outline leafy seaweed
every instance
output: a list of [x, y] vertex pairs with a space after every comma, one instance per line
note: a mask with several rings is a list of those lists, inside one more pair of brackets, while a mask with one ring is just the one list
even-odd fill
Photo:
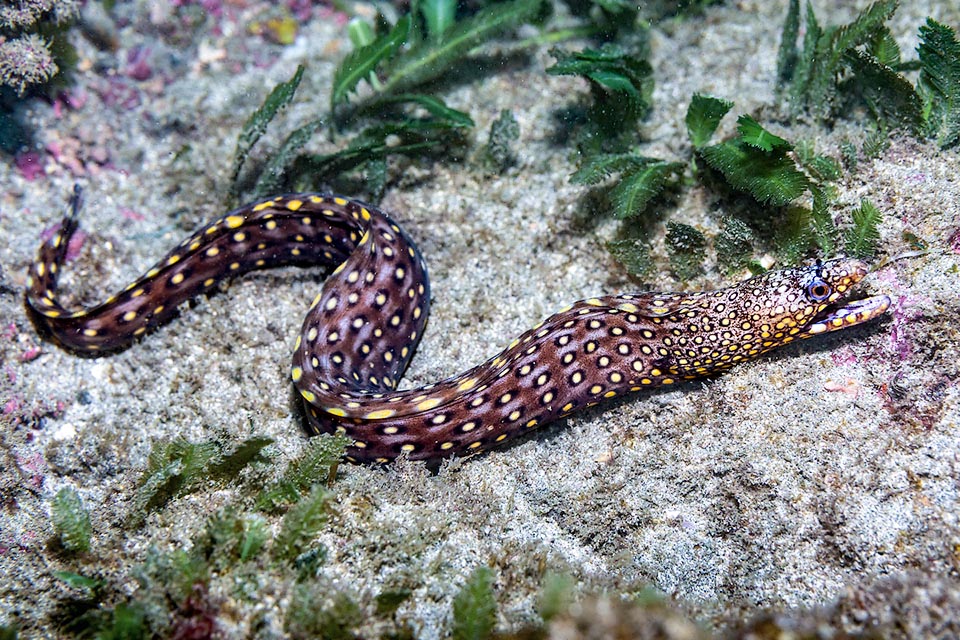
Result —
[[[196, 585], [209, 583], [211, 575], [211, 568], [203, 554], [201, 544], [187, 550], [180, 547], [166, 553], [154, 548], [149, 548], [144, 563], [134, 569], [133, 574], [140, 586], [142, 595], [141, 601], [145, 604], [157, 601], [183, 603], [191, 593]], [[148, 606], [152, 613], [156, 613], [155, 606]]]
[[[883, 23], [892, 16], [898, 5], [897, 0], [880, 0], [866, 7], [850, 24], [822, 29], [817, 21], [811, 5], [807, 3], [806, 28], [802, 50], [798, 53], [789, 40], [798, 33], [798, 8], [791, 3], [784, 26], [780, 57], [783, 63], [778, 66], [778, 79], [782, 87], [789, 83], [789, 95], [795, 109], [806, 109], [819, 117], [826, 117], [834, 108], [839, 76], [850, 51], [875, 39], [884, 28]], [[788, 64], [788, 60], [795, 60], [795, 64]]]
[[303, 497], [289, 509], [282, 519], [280, 530], [274, 540], [273, 554], [278, 560], [293, 561], [298, 557], [316, 537], [325, 523], [332, 510], [330, 503], [334, 495], [316, 483], [310, 489], [307, 495]]
[[92, 530], [89, 514], [85, 508], [79, 494], [72, 488], [64, 487], [56, 495], [52, 504], [52, 517], [55, 533], [63, 549], [71, 553], [81, 553], [90, 550]]
[[815, 111], [825, 116], [835, 93], [836, 79], [845, 55], [854, 48], [868, 41], [887, 19], [892, 16], [898, 5], [898, 0], [880, 0], [870, 5], [849, 24], [826, 30], [817, 45], [817, 54], [814, 60], [808, 96], [808, 106], [813, 106]]
[[771, 133], [765, 129], [754, 119], [748, 115], [744, 114], [738, 117], [738, 125], [739, 139], [746, 144], [766, 152], [773, 152], [790, 151], [794, 147], [791, 143], [784, 139]]
[[[833, 254], [836, 246], [837, 231], [830, 212], [830, 201], [835, 188], [831, 183], [840, 177], [840, 166], [834, 159], [817, 153], [813, 145], [807, 142], [794, 143], [768, 131], [752, 117], [743, 114], [738, 120], [738, 135], [732, 139], [700, 149], [699, 153], [710, 167], [721, 173], [729, 185], [737, 190], [746, 192], [761, 203], [781, 207], [791, 204], [809, 192], [813, 207], [792, 206], [775, 215], [772, 221], [763, 221], [764, 228], [773, 222], [775, 248], [785, 262], [793, 262], [806, 253], [814, 243], [827, 255]], [[745, 267], [757, 272], [758, 266], [752, 259], [753, 232], [744, 220], [728, 217], [716, 242], [718, 261], [727, 271], [735, 271]]]
[[630, 54], [615, 45], [606, 44], [598, 50], [585, 49], [579, 52], [568, 53], [556, 48], [550, 52], [558, 61], [546, 71], [552, 75], [580, 75], [589, 81], [593, 101], [590, 111], [590, 118], [606, 136], [628, 130], [649, 111], [654, 87], [652, 67], [646, 60]]
[[653, 158], [623, 154], [602, 154], [588, 159], [571, 177], [571, 182], [583, 184], [596, 184], [615, 172], [620, 173], [620, 179], [612, 188], [609, 195], [614, 211], [614, 216], [622, 219], [640, 214], [651, 200], [663, 190], [673, 176], [683, 171], [685, 164], [677, 162], [668, 162]]
[[520, 134], [519, 124], [510, 110], [502, 110], [498, 119], [492, 123], [486, 148], [486, 156], [489, 163], [497, 173], [502, 173], [514, 163], [516, 159], [513, 147]]
[[815, 182], [820, 183], [836, 181], [841, 177], [841, 168], [836, 160], [828, 156], [821, 155], [816, 153], [814, 145], [808, 141], [801, 140], [794, 145], [794, 152], [799, 163]]
[[695, 147], [709, 166], [720, 172], [733, 189], [747, 192], [760, 202], [777, 206], [785, 204], [801, 196], [810, 187], [810, 181], [788, 153], [793, 149], [792, 143], [770, 132], [749, 115], [744, 114], [738, 117], [738, 134], [734, 139], [705, 147], [723, 116], [733, 104], [707, 96], [695, 96], [687, 112], [688, 131]]
[[[535, 18], [541, 9], [544, 0], [514, 0], [491, 5], [472, 16], [459, 22], [455, 21], [456, 3], [451, 0], [419, 0], [411, 4], [411, 13], [401, 17], [392, 28], [370, 41], [372, 31], [367, 27], [352, 27], [351, 32], [353, 41], [362, 44], [347, 56], [337, 68], [331, 93], [331, 116], [338, 104], [346, 102], [362, 80], [368, 79], [375, 93], [375, 101], [423, 84], [440, 76], [474, 49], [499, 33]], [[429, 37], [423, 38], [419, 24], [419, 14], [425, 19]], [[380, 79], [374, 72], [380, 69]]]
[[689, 225], [670, 221], [667, 225], [666, 243], [670, 259], [671, 269], [680, 280], [687, 281], [699, 274], [702, 270], [702, 265], [706, 257], [706, 240], [703, 234], [695, 228]]
[[883, 122], [877, 122], [875, 127], [868, 131], [862, 142], [861, 151], [862, 155], [867, 159], [874, 159], [878, 157], [890, 146], [889, 131]]
[[651, 272], [653, 268], [653, 261], [650, 255], [650, 246], [637, 238], [625, 238], [608, 241], [605, 246], [610, 253], [626, 270], [630, 275], [638, 277], [643, 276]]
[[305, 154], [297, 158], [291, 172], [295, 176], [304, 176], [314, 179], [319, 175], [340, 175], [353, 170], [367, 169], [391, 155], [423, 155], [446, 148], [460, 141], [459, 130], [463, 128], [459, 123], [437, 118], [407, 119], [400, 122], [383, 122], [369, 126], [361, 131], [341, 150], [328, 154]]
[[884, 122], [889, 128], [901, 127], [918, 135], [923, 129], [923, 120], [921, 100], [914, 88], [905, 77], [870, 54], [853, 48], [845, 54], [845, 58], [855, 75], [855, 81], [860, 90], [860, 94], [878, 121]]
[[242, 441], [230, 448], [222, 447], [208, 470], [211, 477], [215, 479], [231, 479], [237, 476], [243, 468], [254, 462], [263, 461], [262, 450], [274, 442], [272, 438], [260, 436], [255, 436]]
[[622, 173], [619, 183], [610, 190], [610, 198], [614, 208], [614, 216], [618, 218], [625, 218], [637, 215], [643, 211], [651, 200], [663, 191], [673, 177], [681, 173], [685, 167], [684, 163], [656, 160], [639, 167], [635, 170]]
[[[446, 144], [450, 138], [443, 132], [475, 125], [468, 114], [448, 107], [442, 100], [433, 96], [420, 94], [401, 94], [385, 97], [370, 103], [365, 111], [382, 110], [402, 104], [416, 104], [433, 117], [426, 120], [416, 120], [402, 116], [400, 122], [371, 127], [361, 132], [345, 149], [324, 155], [303, 156], [302, 149], [325, 122], [321, 119], [313, 120], [293, 131], [265, 165], [253, 190], [252, 197], [256, 198], [279, 192], [286, 181], [306, 173], [313, 175], [359, 168], [393, 154], [409, 153]], [[381, 122], [388, 123], [392, 115], [381, 112]], [[391, 136], [403, 138], [399, 143], [392, 143], [388, 140]], [[425, 136], [421, 134], [428, 129], [431, 133]], [[408, 141], [410, 137], [418, 138], [413, 142]], [[301, 170], [295, 171], [299, 162]]]
[[796, 45], [800, 27], [800, 5], [799, 0], [790, 0], [787, 14], [782, 31], [781, 42], [778, 52], [777, 69], [777, 89], [782, 90], [794, 74], [799, 56]]
[[[897, 0], [881, 0], [870, 5], [849, 25], [821, 29], [811, 6], [807, 4], [806, 27], [802, 53], [796, 52], [798, 5], [791, 3], [784, 26], [781, 61], [788, 60], [796, 53], [796, 65], [784, 62], [778, 68], [779, 87], [789, 87], [790, 100], [795, 110], [805, 109], [819, 117], [827, 117], [838, 103], [837, 94], [843, 92], [845, 97], [863, 101], [878, 124], [877, 135], [886, 134], [895, 129], [905, 129], [918, 137], [934, 137], [943, 149], [960, 142], [960, 45], [953, 30], [930, 19], [920, 29], [919, 61], [902, 61], [900, 48], [885, 22], [897, 8]], [[874, 139], [866, 144], [865, 155], [871, 157], [884, 147], [885, 141]], [[915, 69], [921, 70], [917, 85], [913, 85], [903, 73]]]
[[[150, 637], [150, 626], [147, 622], [144, 608], [139, 602], [121, 603], [112, 609], [102, 606], [95, 597], [70, 600], [64, 609], [58, 612], [57, 631], [59, 637], [84, 638], [95, 638], [99, 640], [136, 640]], [[6, 636], [0, 634], [0, 638], [6, 640]]]
[[548, 573], [544, 578], [538, 601], [538, 611], [542, 619], [547, 622], [568, 610], [573, 600], [573, 590], [576, 584], [572, 577], [564, 574]]
[[715, 132], [720, 122], [733, 106], [733, 102], [707, 95], [697, 94], [693, 95], [686, 114], [685, 121], [690, 141], [695, 149], [699, 149], [708, 143]]
[[284, 623], [284, 628], [291, 637], [299, 639], [354, 640], [358, 637], [353, 630], [364, 622], [364, 614], [361, 608], [348, 593], [331, 588], [331, 585], [316, 581], [294, 586]]
[[148, 637], [148, 626], [146, 620], [146, 615], [142, 608], [135, 603], [128, 604], [120, 603], [113, 610], [108, 612], [109, 616], [104, 622], [103, 626], [96, 633], [97, 640], [128, 640]]
[[364, 173], [364, 180], [372, 197], [376, 200], [380, 200], [383, 196], [388, 182], [388, 165], [386, 157], [372, 158], [366, 162], [363, 169]]
[[365, 111], [381, 111], [385, 106], [401, 104], [414, 104], [422, 108], [432, 116], [453, 126], [466, 127], [472, 127], [476, 124], [467, 113], [448, 107], [442, 99], [426, 94], [405, 93], [391, 96], [385, 96], [373, 101]]
[[844, 234], [846, 253], [851, 256], [863, 258], [868, 258], [875, 255], [880, 238], [878, 226], [882, 219], [882, 213], [870, 201], [863, 199], [859, 208], [852, 212], [852, 220], [853, 224]]
[[579, 169], [570, 175], [570, 182], [577, 184], [594, 185], [606, 180], [616, 173], [627, 172], [631, 171], [650, 163], [660, 161], [654, 158], [624, 154], [599, 154], [586, 159], [581, 165]]
[[830, 203], [824, 189], [818, 186], [812, 188], [812, 206], [810, 212], [810, 221], [812, 225], [813, 238], [824, 254], [831, 255], [835, 254], [837, 230], [830, 211]]
[[496, 604], [492, 586], [493, 574], [490, 568], [485, 566], [481, 566], [475, 569], [464, 585], [454, 598], [453, 603], [453, 615], [452, 638], [456, 640], [487, 640], [492, 637], [493, 632], [496, 621]]
[[474, 48], [496, 35], [535, 18], [541, 9], [542, 0], [513, 0], [488, 6], [470, 18], [460, 21], [444, 32], [442, 40], [438, 42], [426, 40], [394, 59], [386, 71], [386, 78], [383, 84], [383, 93], [395, 93], [437, 78]]
[[242, 562], [252, 559], [263, 546], [267, 538], [267, 526], [264, 520], [256, 516], [248, 516], [242, 519], [241, 530], [241, 537], [239, 541], [239, 546], [237, 550], [237, 558]]
[[[736, 137], [716, 144], [709, 144], [721, 121], [734, 104], [718, 98], [697, 94], [692, 97], [686, 116], [688, 134], [697, 155], [735, 190], [746, 192], [762, 204], [782, 208], [810, 192], [821, 205], [832, 188], [827, 185], [839, 176], [839, 167], [833, 159], [817, 154], [810, 144], [797, 150], [792, 142], [771, 132], [749, 115], [739, 116]], [[635, 217], [687, 165], [626, 153], [598, 153], [587, 157], [570, 179], [575, 183], [595, 185], [619, 173], [619, 180], [609, 190], [609, 197], [615, 216], [621, 218]], [[679, 278], [686, 280], [698, 274], [705, 259], [707, 242], [702, 233], [686, 225], [668, 222], [666, 239], [672, 269]], [[753, 231], [744, 220], [730, 219], [717, 241], [718, 260], [729, 272], [747, 267], [754, 271], [762, 270], [753, 260]], [[807, 250], [814, 239], [822, 246], [829, 247], [834, 230], [827, 207], [818, 207], [816, 217], [807, 209], [801, 218], [806, 227], [784, 237], [788, 253], [798, 255]], [[652, 267], [649, 246], [640, 238], [628, 234], [607, 244], [608, 251], [634, 275], [643, 275]]]
[[130, 514], [130, 522], [134, 525], [139, 524], [148, 513], [161, 507], [172, 498], [194, 491], [205, 480], [223, 481], [233, 478], [243, 467], [260, 458], [261, 450], [273, 442], [271, 438], [254, 437], [243, 441], [231, 448], [215, 440], [193, 443], [180, 439], [154, 445], [148, 458], [147, 468], [142, 475], [134, 499], [134, 506]]
[[141, 523], [148, 513], [158, 509], [175, 496], [183, 484], [184, 463], [179, 459], [174, 458], [165, 464], [156, 467], [148, 462], [148, 469], [141, 478], [139, 485], [135, 492], [133, 509], [129, 516], [129, 525], [135, 526]]
[[[291, 182], [296, 190], [310, 190], [325, 175], [341, 175], [352, 170], [366, 170], [372, 173], [379, 172], [385, 182], [385, 159], [391, 155], [414, 155], [444, 148], [459, 141], [459, 130], [474, 124], [469, 115], [449, 107], [441, 100], [433, 96], [420, 94], [401, 94], [394, 96], [386, 96], [369, 103], [365, 109], [354, 111], [354, 117], [359, 117], [376, 107], [380, 111], [377, 123], [363, 129], [343, 148], [328, 154], [303, 154], [303, 147], [323, 124], [323, 119], [311, 121], [292, 132], [265, 166], [253, 190], [255, 196], [265, 196], [281, 190]], [[424, 118], [412, 118], [402, 106], [414, 106], [429, 114]]]
[[798, 262], [808, 251], [814, 239], [811, 214], [811, 210], [800, 206], [793, 206], [788, 208], [777, 218], [775, 243], [777, 253], [783, 262], [789, 264]]
[[753, 255], [754, 233], [746, 222], [737, 217], [729, 216], [722, 220], [720, 233], [715, 239], [714, 244], [718, 262], [726, 273], [733, 274], [750, 265]]
[[723, 174], [728, 183], [735, 189], [748, 192], [759, 202], [776, 206], [784, 205], [801, 196], [808, 188], [810, 183], [806, 175], [798, 169], [794, 161], [781, 150], [776, 152], [766, 152], [749, 145], [739, 139], [705, 147], [700, 153], [709, 166]]
[[298, 65], [296, 72], [288, 81], [280, 83], [273, 89], [260, 108], [253, 112], [244, 125], [238, 138], [231, 175], [231, 184], [235, 186], [241, 170], [250, 150], [261, 137], [269, 124], [279, 111], [287, 105], [293, 99], [303, 75], [304, 69], [303, 65]]
[[928, 134], [936, 138], [941, 148], [948, 148], [960, 142], [960, 43], [954, 30], [929, 18], [919, 31], [920, 41], [918, 52], [921, 65], [918, 86], [922, 94], [923, 108]]
[[242, 514], [232, 505], [220, 510], [209, 519], [200, 539], [195, 542], [193, 550], [195, 554], [201, 554], [206, 562], [219, 573], [223, 573], [239, 562], [244, 562], [255, 557], [265, 544], [268, 538], [267, 522], [260, 516], [253, 514]]
[[294, 503], [313, 485], [326, 479], [332, 466], [337, 464], [343, 456], [347, 446], [353, 443], [351, 439], [343, 436], [321, 435], [308, 441], [302, 454], [290, 463], [280, 479], [261, 493], [257, 500], [257, 508], [270, 512], [277, 512], [286, 506]]
[[355, 49], [370, 45], [376, 40], [376, 34], [371, 26], [366, 20], [359, 18], [354, 18], [347, 24], [347, 30], [348, 36]]
[[456, 0], [420, 0], [419, 10], [423, 16], [426, 23], [429, 36], [433, 39], [438, 41], [441, 40], [444, 34], [454, 23], [457, 3]]
[[857, 147], [853, 141], [845, 137], [841, 140], [840, 145], [841, 159], [844, 168], [851, 172], [855, 170], [859, 162]]
[[54, 575], [69, 587], [89, 593], [95, 593], [102, 589], [105, 584], [103, 580], [92, 578], [70, 571], [55, 571]]
[[411, 20], [410, 16], [403, 16], [388, 33], [378, 38], [370, 44], [354, 50], [339, 65], [334, 75], [333, 86], [331, 92], [331, 117], [337, 104], [346, 101], [349, 94], [354, 91], [361, 80], [370, 76], [382, 60], [396, 54], [405, 42], [410, 30]]
[[898, 71], [901, 66], [901, 50], [889, 27], [883, 26], [877, 29], [866, 44], [866, 53], [874, 57], [880, 64]]
[[261, 172], [251, 193], [251, 199], [256, 199], [279, 192], [289, 170], [304, 147], [318, 130], [323, 126], [324, 122], [318, 119], [309, 122], [290, 133], [278, 149], [273, 153]]
[[802, 49], [797, 56], [792, 77], [785, 78], [783, 82], [790, 81], [787, 93], [795, 111], [799, 111], [806, 107], [806, 99], [805, 92], [807, 91], [816, 60], [818, 43], [824, 34], [816, 18], [812, 5], [808, 0], [805, 13], [805, 32], [802, 43]]

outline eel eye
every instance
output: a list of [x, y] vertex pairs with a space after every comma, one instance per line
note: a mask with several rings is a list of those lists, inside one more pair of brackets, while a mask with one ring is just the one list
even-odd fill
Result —
[[816, 302], [821, 302], [829, 297], [832, 291], [831, 287], [827, 283], [820, 279], [815, 279], [806, 286], [805, 293], [810, 300]]

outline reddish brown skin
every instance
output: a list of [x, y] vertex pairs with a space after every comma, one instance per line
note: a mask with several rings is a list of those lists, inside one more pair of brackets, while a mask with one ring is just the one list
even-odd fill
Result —
[[57, 301], [56, 288], [70, 235], [77, 229], [78, 191], [59, 231], [43, 244], [31, 269], [26, 299], [39, 325], [51, 338], [70, 351], [94, 355], [120, 350], [172, 317], [182, 302], [216, 287], [220, 281], [256, 269], [287, 265], [321, 264], [336, 268], [310, 306], [294, 351], [292, 379], [302, 397], [311, 432], [347, 434], [355, 443], [348, 450], [349, 460], [385, 462], [404, 454], [414, 459], [432, 459], [480, 452], [578, 410], [625, 393], [713, 374], [797, 339], [861, 324], [886, 312], [891, 300], [884, 295], [843, 304], [851, 287], [867, 274], [866, 266], [857, 260], [843, 259], [769, 272], [719, 291], [691, 293], [639, 293], [580, 300], [524, 333], [494, 358], [443, 381], [417, 389], [398, 391], [397, 386], [421, 337], [429, 311], [430, 295], [426, 265], [411, 239], [387, 214], [360, 202], [326, 194], [287, 195], [242, 207], [197, 231], [117, 295], [90, 309], [68, 310]]

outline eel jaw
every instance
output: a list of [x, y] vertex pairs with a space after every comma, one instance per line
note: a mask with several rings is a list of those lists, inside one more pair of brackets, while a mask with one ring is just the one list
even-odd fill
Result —
[[881, 295], [845, 302], [841, 307], [831, 307], [825, 311], [823, 315], [806, 327], [797, 337], [806, 338], [816, 335], [830, 332], [861, 324], [880, 316], [887, 312], [891, 304], [890, 296]]

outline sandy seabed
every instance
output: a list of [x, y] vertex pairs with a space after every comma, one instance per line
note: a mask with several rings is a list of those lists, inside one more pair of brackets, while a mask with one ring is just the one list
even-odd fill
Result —
[[[548, 572], [569, 574], [578, 594], [660, 592], [705, 628], [721, 629], [766, 611], [815, 616], [849, 632], [887, 623], [892, 638], [959, 635], [960, 457], [958, 362], [960, 186], [956, 151], [896, 136], [888, 149], [841, 178], [836, 212], [843, 215], [867, 197], [882, 210], [880, 255], [901, 255], [919, 237], [930, 253], [892, 263], [868, 277], [866, 289], [895, 299], [889, 319], [782, 349], [716, 378], [638, 394], [574, 416], [491, 453], [431, 469], [404, 460], [387, 468], [342, 465], [333, 487], [335, 510], [318, 539], [327, 556], [313, 577], [320, 609], [338, 592], [347, 593], [366, 615], [357, 633], [374, 638], [403, 627], [428, 640], [449, 634], [452, 599], [476, 566], [493, 568], [499, 630], [514, 631], [537, 622], [537, 598]], [[146, 595], [135, 574], [152, 553], [192, 548], [210, 516], [229, 504], [252, 510], [250, 497], [301, 452], [307, 442], [289, 380], [290, 354], [306, 310], [323, 281], [321, 271], [286, 269], [245, 276], [123, 353], [100, 359], [78, 358], [40, 340], [23, 310], [22, 289], [42, 231], [58, 221], [75, 180], [87, 189], [82, 224], [88, 237], [61, 282], [80, 302], [95, 302], [123, 287], [196, 227], [222, 213], [238, 131], [271, 88], [303, 64], [308, 68], [297, 97], [255, 149], [255, 164], [292, 129], [328, 109], [332, 73], [350, 46], [338, 16], [314, 10], [290, 46], [273, 45], [244, 31], [259, 6], [230, 5], [214, 28], [174, 36], [174, 17], [136, 3], [118, 6], [118, 51], [101, 53], [77, 37], [80, 62], [66, 100], [25, 102], [20, 113], [33, 132], [43, 172], [29, 177], [6, 155], [0, 180], [0, 315], [3, 319], [0, 436], [0, 623], [18, 625], [26, 637], [57, 637], [66, 602], [79, 596], [54, 573], [68, 570], [107, 581], [105, 607]], [[475, 119], [466, 160], [390, 163], [391, 179], [381, 205], [407, 228], [428, 260], [434, 295], [432, 319], [404, 384], [414, 386], [452, 375], [494, 354], [521, 332], [574, 299], [638, 288], [603, 248], [618, 224], [594, 210], [588, 189], [568, 182], [577, 154], [557, 141], [557, 111], [589, 97], [582, 79], [545, 75], [553, 60], [544, 46], [495, 74], [439, 85], [440, 96]], [[745, 1], [656, 27], [651, 39], [655, 109], [642, 125], [644, 155], [683, 160], [690, 155], [683, 119], [691, 94], [700, 91], [735, 101], [734, 114], [750, 112], [786, 139], [813, 139], [819, 151], [838, 156], [841, 140], [863, 138], [863, 124], [841, 120], [832, 128], [779, 118], [773, 82], [785, 2]], [[238, 441], [255, 435], [272, 438], [268, 465], [254, 465], [234, 481], [206, 486], [172, 500], [135, 528], [127, 523], [152, 445], [172, 439]], [[265, 563], [260, 573], [212, 577], [204, 597], [223, 636], [281, 637], [294, 588], [292, 576]], [[57, 549], [50, 514], [52, 497], [65, 486], [75, 488], [92, 515], [92, 550], [76, 558]], [[477, 161], [491, 124], [507, 108], [521, 124], [515, 167], [493, 176]], [[909, 58], [925, 16], [960, 26], [960, 6], [930, 0], [901, 7], [889, 26]], [[715, 234], [726, 203], [694, 183], [662, 215]], [[642, 284], [658, 289], [718, 287], [728, 283], [711, 265], [698, 280], [682, 286], [663, 268]], [[866, 2], [817, 7], [822, 24], [846, 23]], [[409, 593], [391, 614], [376, 614], [377, 594]], [[719, 133], [732, 134], [735, 117], [729, 114]], [[662, 224], [652, 242], [663, 256]], [[144, 59], [150, 70], [123, 75]], [[317, 149], [334, 148], [321, 134]]]

